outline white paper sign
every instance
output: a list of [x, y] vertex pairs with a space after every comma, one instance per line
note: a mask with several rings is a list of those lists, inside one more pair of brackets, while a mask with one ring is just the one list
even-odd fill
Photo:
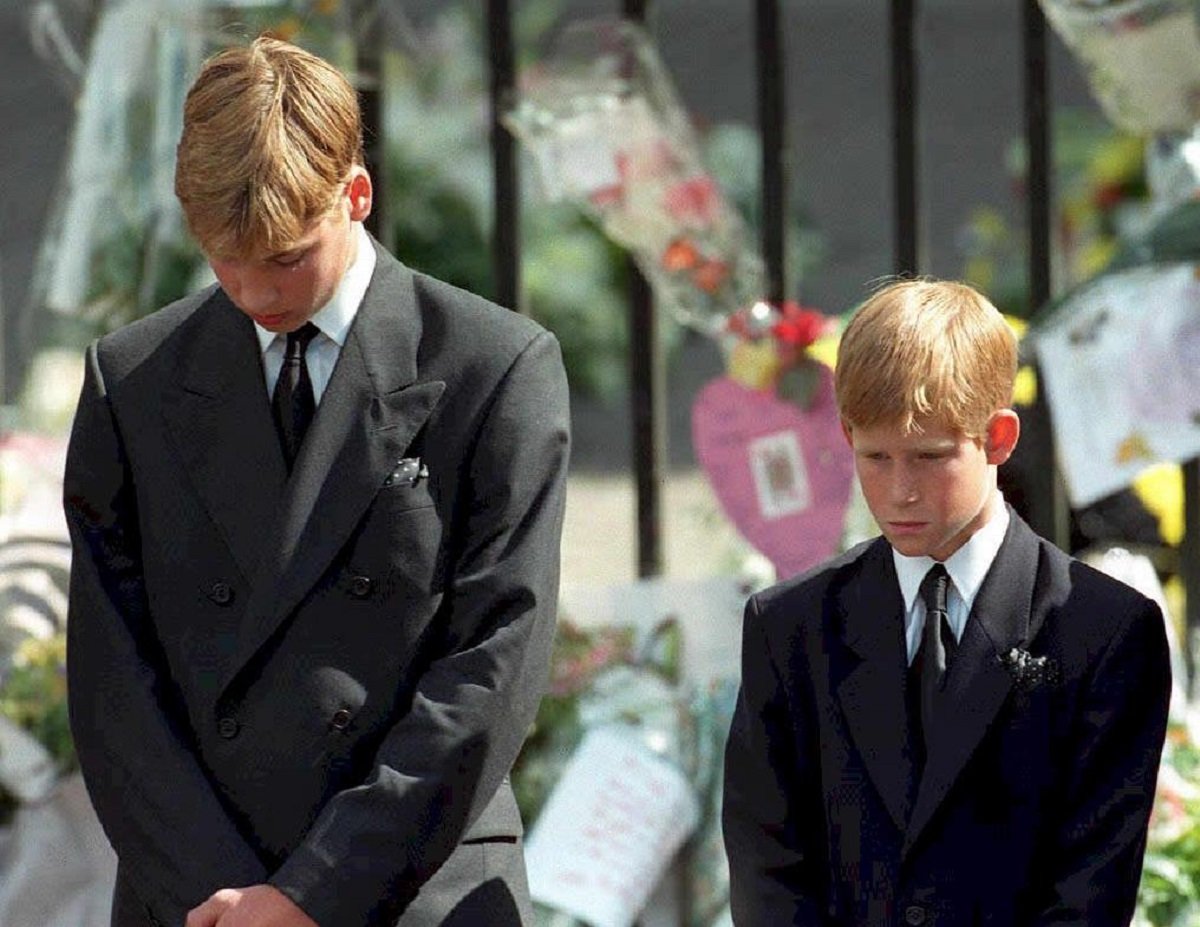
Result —
[[533, 827], [525, 850], [532, 899], [570, 914], [596, 927], [630, 927], [678, 850], [699, 823], [699, 806], [688, 781], [675, 767], [653, 754], [624, 727], [603, 727], [587, 733]]
[[1200, 455], [1200, 287], [1194, 266], [1190, 263], [1130, 270], [1101, 278], [1081, 291], [1035, 336], [1041, 375], [1050, 403], [1057, 450], [1072, 504], [1078, 508], [1129, 485], [1146, 467], [1159, 462], [1178, 462]]

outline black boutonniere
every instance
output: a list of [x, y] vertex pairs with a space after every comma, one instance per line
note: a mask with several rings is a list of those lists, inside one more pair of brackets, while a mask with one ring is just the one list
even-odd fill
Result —
[[1020, 690], [1027, 691], [1045, 685], [1053, 686], [1059, 682], [1061, 677], [1059, 663], [1045, 656], [1035, 656], [1021, 648], [1014, 647], [999, 657], [1000, 661], [1013, 677], [1014, 683]]

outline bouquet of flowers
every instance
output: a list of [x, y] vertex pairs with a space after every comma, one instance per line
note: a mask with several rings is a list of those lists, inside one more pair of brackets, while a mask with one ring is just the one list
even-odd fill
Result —
[[1126, 131], [1147, 134], [1190, 130], [1200, 117], [1200, 31], [1197, 27], [1197, 6], [1194, 0], [1040, 0], [1045, 16], [1083, 65], [1093, 92], [1110, 119]]
[[664, 304], [684, 323], [708, 334], [718, 334], [730, 312], [755, 300], [764, 286], [761, 261], [747, 241], [741, 218], [701, 162], [697, 141], [673, 85], [648, 35], [632, 22], [598, 19], [576, 23], [566, 29], [551, 55], [526, 74], [519, 99], [510, 108], [505, 122], [533, 153], [548, 199], [574, 202], [596, 219], [608, 237], [630, 252]]
[[736, 311], [727, 319], [723, 333], [730, 377], [744, 386], [774, 392], [778, 397], [808, 409], [818, 382], [817, 360], [808, 351], [820, 340], [837, 336], [837, 320], [791, 300], [786, 300], [777, 306], [759, 301], [748, 308]]

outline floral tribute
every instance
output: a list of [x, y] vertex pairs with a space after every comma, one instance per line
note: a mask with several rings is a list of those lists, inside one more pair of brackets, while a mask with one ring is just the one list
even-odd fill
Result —
[[747, 238], [741, 217], [701, 162], [694, 133], [667, 74], [649, 38], [637, 25], [620, 20], [596, 19], [577, 22], [566, 29], [550, 54], [523, 76], [521, 92], [504, 119], [534, 157], [548, 199], [576, 203], [594, 217], [610, 239], [629, 251], [659, 299], [681, 322], [715, 337], [721, 333], [730, 314], [760, 297], [763, 285], [762, 264]]
[[778, 391], [783, 398], [807, 406], [816, 380], [805, 368], [808, 347], [835, 327], [828, 318], [791, 300], [774, 305], [761, 301], [765, 284], [762, 264], [745, 231], [741, 217], [701, 162], [694, 134], [672, 84], [648, 36], [635, 23], [595, 18], [569, 26], [549, 56], [525, 74], [519, 99], [510, 107], [505, 121], [533, 154], [548, 199], [573, 202], [593, 217], [611, 240], [629, 251], [654, 290], [657, 300], [683, 323], [718, 340], [726, 350], [730, 377], [749, 388]]
[[[535, 823], [574, 753], [589, 731], [620, 725], [655, 754], [671, 763], [686, 777], [701, 808], [699, 825], [687, 844], [686, 890], [691, 911], [686, 927], [711, 927], [728, 922], [728, 871], [721, 834], [722, 759], [737, 692], [736, 679], [716, 678], [701, 686], [682, 678], [683, 631], [677, 618], [669, 616], [646, 632], [631, 625], [581, 626], [567, 619], [560, 621], [554, 649], [549, 690], [512, 773], [512, 784], [525, 821]], [[562, 911], [535, 903], [538, 927], [582, 927], [583, 922]]]
[[1176, 719], [1169, 726], [1160, 770], [1138, 898], [1138, 910], [1134, 922], [1135, 927], [1191, 927], [1200, 923], [1200, 814], [1200, 748], [1193, 733], [1197, 719], [1193, 716], [1188, 724]]
[[806, 410], [811, 405], [819, 371], [809, 349], [820, 340], [835, 334], [837, 327], [836, 320], [790, 299], [776, 305], [758, 301], [748, 308], [736, 311], [728, 318], [722, 335], [727, 344], [728, 372], [731, 379], [750, 388], [772, 392]]
[[792, 301], [766, 302], [763, 266], [738, 214], [701, 162], [692, 128], [650, 39], [635, 24], [598, 18], [569, 26], [549, 56], [525, 74], [519, 99], [508, 110], [506, 122], [534, 156], [548, 198], [574, 203], [593, 217], [611, 240], [628, 250], [650, 283], [658, 303], [683, 323], [719, 341], [727, 357], [727, 373], [700, 391], [693, 409], [693, 446], [723, 509], [744, 537], [786, 574], [832, 554], [840, 534], [850, 487], [848, 455], [837, 422], [828, 367], [817, 362], [811, 348], [835, 326], [818, 312]]

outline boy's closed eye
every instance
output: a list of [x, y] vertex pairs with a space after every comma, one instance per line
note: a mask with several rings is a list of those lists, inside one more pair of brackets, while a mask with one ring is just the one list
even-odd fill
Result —
[[306, 251], [289, 252], [281, 255], [274, 256], [271, 260], [275, 265], [282, 267], [289, 267], [297, 265], [307, 256], [308, 252]]

